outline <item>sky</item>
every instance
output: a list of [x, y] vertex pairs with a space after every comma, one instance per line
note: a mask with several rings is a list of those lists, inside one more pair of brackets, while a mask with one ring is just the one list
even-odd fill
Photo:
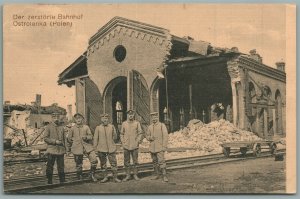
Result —
[[[286, 50], [286, 6], [278, 4], [271, 5], [257, 4], [238, 4], [234, 5], [226, 4], [158, 4], [154, 5], [144, 4], [68, 4], [64, 5], [4, 5], [3, 30], [4, 51], [3, 56], [3, 100], [13, 103], [28, 103], [35, 101], [35, 94], [42, 94], [42, 105], [46, 106], [56, 103], [65, 108], [69, 104], [75, 105], [75, 87], [69, 88], [65, 85], [58, 86], [57, 82], [59, 74], [87, 49], [89, 38], [94, 34], [114, 16], [119, 16], [161, 27], [170, 30], [171, 34], [181, 37], [190, 36], [196, 40], [209, 41], [213, 46], [224, 47], [238, 47], [240, 52], [247, 53], [254, 48], [263, 58], [263, 63], [275, 68], [275, 62], [286, 59]], [[72, 20], [72, 27], [42, 27], [14, 26], [14, 21], [27, 21], [27, 16], [54, 15], [59, 14], [82, 15], [81, 19]], [[14, 19], [15, 15], [24, 16], [23, 20]]]

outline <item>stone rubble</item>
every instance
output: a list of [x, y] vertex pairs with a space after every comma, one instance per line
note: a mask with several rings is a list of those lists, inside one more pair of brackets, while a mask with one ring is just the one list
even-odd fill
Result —
[[[188, 148], [195, 149], [193, 151], [198, 151], [204, 155], [215, 153], [222, 153], [222, 148], [220, 144], [228, 142], [244, 141], [248, 141], [263, 140], [262, 138], [258, 137], [255, 133], [239, 129], [229, 122], [223, 119], [214, 121], [210, 123], [206, 124], [203, 123], [199, 120], [193, 118], [184, 129], [169, 134], [168, 148]], [[284, 138], [280, 138], [277, 142], [277, 145], [285, 145]], [[147, 148], [149, 145], [149, 143], [145, 138], [141, 146]], [[282, 146], [278, 147], [282, 149]]]

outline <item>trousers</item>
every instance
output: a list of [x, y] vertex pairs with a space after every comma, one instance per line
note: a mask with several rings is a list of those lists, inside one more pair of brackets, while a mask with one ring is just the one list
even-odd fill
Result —
[[107, 170], [107, 159], [108, 159], [111, 166], [112, 170], [117, 170], [117, 164], [116, 153], [114, 152], [115, 153], [102, 152], [98, 152], [98, 156], [100, 160], [100, 163], [101, 169]]
[[125, 168], [129, 168], [130, 166], [130, 157], [132, 158], [133, 166], [135, 169], [138, 165], [138, 149], [130, 150], [124, 149], [124, 166]]
[[166, 168], [166, 164], [164, 156], [164, 153], [165, 152], [161, 151], [156, 153], [151, 153], [151, 156], [153, 163], [154, 168], [155, 166], [159, 166], [161, 168]]
[[46, 175], [49, 176], [47, 175], [52, 175], [53, 173], [53, 168], [56, 160], [57, 165], [57, 169], [59, 174], [65, 173], [64, 172], [64, 154], [60, 155], [48, 154], [47, 158], [47, 162]]
[[75, 155], [74, 153], [74, 158], [76, 166], [76, 170], [79, 172], [82, 171], [83, 160], [83, 156], [86, 155], [88, 158], [90, 162], [91, 166], [92, 167], [96, 167], [98, 162], [97, 157], [95, 151], [91, 151], [91, 152], [78, 155]]

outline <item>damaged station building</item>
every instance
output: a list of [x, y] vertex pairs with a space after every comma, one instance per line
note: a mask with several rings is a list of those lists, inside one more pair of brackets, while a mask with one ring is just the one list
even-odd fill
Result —
[[285, 136], [286, 78], [285, 65], [283, 61], [276, 63], [277, 69], [263, 64], [262, 58], [255, 50], [251, 50], [249, 55], [241, 53], [236, 46], [230, 49], [214, 47], [207, 42], [197, 41], [189, 37], [181, 38], [171, 34], [169, 30], [151, 25], [119, 17], [114, 17], [89, 39], [87, 50], [80, 56], [67, 68], [59, 74], [58, 85], [65, 84], [70, 87], [75, 86], [76, 92], [76, 111], [85, 115], [86, 121], [93, 131], [100, 122], [100, 115], [104, 112], [109, 114], [114, 125], [120, 128], [121, 123], [126, 119], [126, 111], [133, 108], [136, 112], [136, 116], [144, 128], [150, 123], [150, 112], [159, 112], [160, 120], [167, 123], [170, 132], [175, 131], [187, 125], [188, 121], [192, 119], [199, 119], [206, 123], [223, 118], [231, 122], [239, 128], [255, 132], [259, 137]]

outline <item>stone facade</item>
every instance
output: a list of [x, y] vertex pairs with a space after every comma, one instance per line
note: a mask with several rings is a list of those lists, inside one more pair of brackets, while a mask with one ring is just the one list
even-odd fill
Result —
[[[175, 108], [168, 110], [170, 119], [183, 121], [183, 113], [191, 114], [187, 119], [196, 118], [205, 120], [204, 115], [209, 115], [209, 108], [215, 100], [216, 104], [221, 100], [226, 101], [225, 111], [231, 114], [224, 114], [224, 118], [228, 118], [237, 126], [243, 129], [251, 130], [264, 137], [276, 134], [285, 135], [285, 111], [286, 81], [285, 72], [263, 65], [261, 57], [257, 60], [239, 53], [237, 47], [232, 50], [216, 48], [212, 48], [208, 43], [199, 46], [203, 54], [188, 51], [191, 41], [171, 35], [168, 30], [150, 25], [118, 17], [115, 17], [105, 25], [94, 35], [90, 38], [88, 47], [84, 57], [78, 58], [70, 67], [60, 74], [59, 83], [76, 86], [76, 102], [77, 112], [83, 113], [86, 117], [87, 122], [91, 125], [92, 129], [100, 122], [100, 114], [104, 112], [108, 113], [114, 122], [123, 120], [127, 109], [136, 109], [138, 119], [145, 125], [149, 124], [149, 114], [153, 111], [158, 111], [162, 119], [163, 110], [170, 104], [179, 103]], [[215, 99], [211, 99], [207, 93], [210, 86], [214, 87]], [[222, 92], [218, 92], [218, 87], [225, 88], [227, 98], [222, 97]], [[157, 71], [162, 72], [166, 79], [158, 79]], [[196, 104], [202, 99], [210, 99], [212, 102], [208, 101], [201, 105]], [[83, 71], [88, 71], [84, 73], [77, 72], [81, 67], [87, 67]], [[162, 95], [169, 97], [170, 102], [162, 100]], [[180, 95], [185, 95], [184, 101], [180, 101]], [[119, 106], [115, 111], [115, 103]], [[218, 70], [222, 72], [214, 74]], [[169, 82], [170, 87], [166, 88]], [[165, 93], [168, 88], [169, 93]]]

